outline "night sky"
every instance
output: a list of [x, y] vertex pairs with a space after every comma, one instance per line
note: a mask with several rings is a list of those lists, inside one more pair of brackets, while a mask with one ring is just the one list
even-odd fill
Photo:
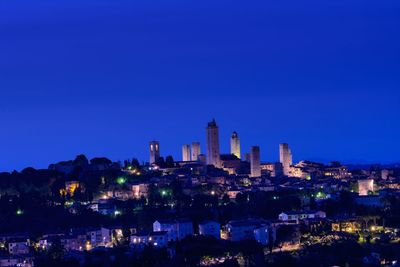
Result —
[[278, 143], [287, 142], [291, 145], [295, 160], [307, 159], [324, 161], [339, 160], [346, 162], [378, 162], [387, 163], [400, 161], [400, 0], [337, 0], [333, 1], [307, 0], [218, 1], [158, 0], [75, 0], [63, 1], [1, 0], [0, 6], [0, 171], [19, 170], [28, 166], [42, 168], [53, 162], [70, 159], [83, 152], [89, 157], [106, 156], [115, 161], [134, 157], [148, 161], [148, 142], [152, 139], [161, 140], [161, 153], [181, 159], [181, 144], [199, 140], [205, 153], [205, 126], [214, 117], [220, 127], [221, 152], [228, 152], [231, 131], [238, 131], [244, 152], [258, 143], [263, 161], [278, 161]]

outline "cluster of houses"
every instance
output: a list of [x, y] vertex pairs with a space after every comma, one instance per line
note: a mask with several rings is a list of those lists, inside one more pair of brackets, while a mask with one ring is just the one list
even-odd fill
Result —
[[[129, 242], [132, 247], [139, 249], [149, 245], [160, 248], [167, 247], [170, 243], [182, 240], [189, 236], [198, 235], [233, 241], [238, 241], [251, 239], [256, 241], [263, 245], [267, 245], [276, 240], [276, 230], [280, 225], [293, 223], [295, 224], [304, 219], [319, 218], [325, 218], [325, 213], [321, 211], [310, 211], [306, 212], [284, 212], [279, 215], [279, 220], [273, 222], [261, 219], [246, 219], [230, 221], [221, 227], [220, 223], [210, 220], [199, 222], [196, 232], [193, 226], [193, 222], [188, 219], [174, 219], [156, 220], [152, 226], [152, 231], [138, 231], [133, 227], [129, 229]], [[6, 235], [0, 236], [0, 247], [7, 251], [0, 259], [0, 266], [32, 266], [33, 262], [33, 258], [31, 253], [33, 249], [45, 251], [49, 249], [55, 242], [59, 242], [65, 251], [86, 251], [94, 249], [98, 247], [112, 247], [118, 245], [118, 241], [124, 236], [122, 227], [98, 227], [90, 229], [74, 229], [66, 233], [51, 233], [44, 235], [39, 239], [35, 241], [30, 239], [27, 235]]]

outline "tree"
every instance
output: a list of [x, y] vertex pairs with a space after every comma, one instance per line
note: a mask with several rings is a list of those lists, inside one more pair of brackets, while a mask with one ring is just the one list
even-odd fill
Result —
[[222, 199], [222, 204], [225, 205], [229, 204], [230, 203], [230, 199], [228, 195], [226, 194], [225, 193]]
[[140, 168], [140, 164], [138, 160], [139, 159], [133, 158], [131, 162], [132, 167], [139, 168]]
[[174, 167], [174, 160], [172, 156], [170, 155], [168, 155], [165, 160], [165, 163], [166, 167], [170, 168]]

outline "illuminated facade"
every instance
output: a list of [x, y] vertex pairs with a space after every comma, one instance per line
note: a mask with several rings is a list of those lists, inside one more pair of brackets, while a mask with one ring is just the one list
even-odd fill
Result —
[[282, 168], [282, 164], [278, 162], [276, 163], [264, 163], [260, 165], [262, 174], [263, 173], [267, 173], [272, 177], [277, 177], [281, 176], [283, 172]]
[[250, 167], [251, 171], [250, 176], [253, 177], [260, 177], [261, 175], [260, 156], [260, 148], [257, 146], [253, 146], [251, 147], [250, 156]]
[[206, 130], [207, 148], [207, 164], [212, 165], [213, 165], [218, 168], [222, 167], [221, 166], [220, 156], [219, 137], [219, 132], [218, 127], [215, 120], [213, 119], [212, 121], [208, 123]]
[[230, 146], [231, 154], [235, 155], [236, 157], [240, 159], [241, 158], [240, 149], [240, 140], [238, 135], [237, 132], [233, 132], [231, 136], [230, 142]]
[[290, 174], [290, 167], [292, 164], [292, 154], [288, 144], [287, 143], [283, 143], [279, 145], [280, 151], [280, 161], [283, 167], [283, 169], [284, 175], [289, 176]]
[[374, 192], [374, 180], [372, 179], [366, 179], [364, 180], [358, 180], [358, 187], [359, 195], [361, 196], [365, 196], [369, 195], [370, 192]]
[[151, 164], [155, 163], [160, 156], [160, 152], [159, 141], [151, 141], [150, 144], [150, 164]]
[[193, 161], [197, 161], [198, 159], [198, 157], [201, 153], [200, 147], [200, 143], [198, 142], [194, 142], [192, 143], [191, 152], [191, 160]]
[[191, 154], [190, 145], [188, 144], [186, 144], [182, 146], [182, 161], [190, 161], [191, 159]]

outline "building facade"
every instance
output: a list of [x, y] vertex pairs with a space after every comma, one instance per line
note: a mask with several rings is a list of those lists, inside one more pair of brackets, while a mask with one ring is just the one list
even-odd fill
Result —
[[192, 161], [196, 161], [198, 160], [198, 156], [201, 154], [200, 143], [198, 142], [194, 142], [192, 143], [191, 152], [191, 157]]
[[251, 147], [250, 156], [250, 171], [251, 169], [250, 176], [253, 177], [260, 177], [261, 175], [260, 156], [260, 150], [259, 146], [253, 146]]
[[200, 223], [199, 224], [199, 234], [205, 236], [211, 236], [217, 239], [220, 239], [220, 235], [221, 227], [219, 223], [215, 221], [204, 221]]
[[186, 144], [182, 146], [182, 161], [190, 161], [191, 159], [191, 154], [190, 145], [188, 144]]
[[218, 168], [222, 167], [221, 166], [220, 157], [219, 136], [219, 130], [215, 120], [213, 119], [212, 121], [208, 123], [206, 130], [207, 148], [207, 164], [212, 165], [213, 165]]
[[289, 176], [290, 174], [290, 167], [292, 164], [292, 154], [288, 144], [287, 143], [283, 143], [279, 145], [280, 155], [280, 161], [283, 167], [283, 169], [284, 175]]
[[150, 164], [152, 164], [156, 162], [160, 156], [160, 152], [159, 141], [151, 141], [149, 146], [150, 150]]
[[237, 132], [233, 132], [231, 136], [230, 142], [230, 146], [231, 154], [235, 155], [236, 157], [240, 159], [241, 158], [240, 147], [240, 140], [238, 135]]

